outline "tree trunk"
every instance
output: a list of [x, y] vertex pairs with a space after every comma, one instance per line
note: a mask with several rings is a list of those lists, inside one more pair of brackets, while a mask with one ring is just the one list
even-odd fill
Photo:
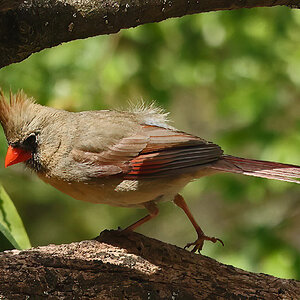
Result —
[[119, 1], [115, 0], [87, 0], [83, 1], [73, 0], [29, 0], [15, 8], [21, 0], [0, 0], [0, 68], [15, 62], [20, 62], [32, 54], [46, 48], [52, 47], [68, 41], [99, 35], [115, 33], [124, 28], [135, 27], [147, 23], [159, 22], [165, 19], [203, 12], [257, 7], [283, 5], [294, 7], [299, 7], [299, 0], [245, 0], [241, 1], [231, 0], [126, 0]]
[[78, 242], [65, 245], [51, 245], [23, 251], [13, 250], [0, 253], [0, 299], [24, 299], [28, 297], [35, 299], [160, 299], [299, 299], [300, 291], [300, 281], [281, 279], [269, 275], [247, 272], [229, 265], [225, 265], [205, 256], [194, 254], [174, 246], [134, 233], [126, 234], [116, 231], [103, 231], [99, 237], [94, 240]]

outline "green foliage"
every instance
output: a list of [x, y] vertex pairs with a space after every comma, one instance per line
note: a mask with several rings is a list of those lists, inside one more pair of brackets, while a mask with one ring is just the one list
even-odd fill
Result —
[[[0, 70], [0, 85], [5, 91], [22, 89], [43, 104], [75, 111], [79, 110], [117, 108], [126, 106], [128, 101], [155, 100], [169, 111], [176, 127], [217, 143], [229, 154], [247, 157], [299, 164], [300, 134], [300, 51], [298, 45], [300, 41], [300, 11], [281, 7], [209, 13], [168, 20], [158, 24], [150, 24], [122, 31], [118, 34], [71, 42], [33, 55], [28, 59]], [[300, 236], [299, 231], [300, 221], [299, 185], [227, 174], [221, 174], [195, 181], [184, 189], [183, 194], [206, 234], [216, 236], [225, 241], [225, 247], [206, 243], [203, 253], [230, 264], [258, 272], [263, 272], [279, 276], [300, 279]], [[124, 227], [144, 215], [144, 211], [78, 202], [62, 194], [23, 170], [20, 165], [6, 169], [0, 168], [0, 178], [22, 215], [33, 244], [63, 243], [94, 237], [105, 228]], [[167, 203], [161, 205], [161, 212], [157, 218], [139, 229], [143, 233], [180, 246], [195, 239], [193, 228], [181, 211]], [[4, 160], [6, 148], [4, 136], [0, 135], [0, 157]]]
[[16, 249], [27, 249], [31, 247], [29, 240], [22, 221], [13, 203], [6, 192], [2, 186], [0, 186], [0, 231]]

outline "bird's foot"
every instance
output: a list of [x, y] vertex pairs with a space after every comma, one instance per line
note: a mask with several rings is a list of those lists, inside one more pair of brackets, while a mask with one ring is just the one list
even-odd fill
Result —
[[198, 238], [195, 242], [189, 243], [184, 247], [184, 249], [188, 248], [192, 246], [194, 246], [191, 252], [195, 253], [196, 252], [200, 253], [203, 247], [204, 241], [210, 241], [214, 243], [218, 242], [219, 241], [224, 247], [224, 244], [222, 240], [218, 238], [213, 237], [209, 237], [203, 234], [202, 234], [198, 236]]

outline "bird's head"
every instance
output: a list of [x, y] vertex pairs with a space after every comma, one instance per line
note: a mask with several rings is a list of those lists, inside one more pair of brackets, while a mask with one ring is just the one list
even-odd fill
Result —
[[6, 101], [4, 94], [0, 91], [0, 122], [4, 130], [8, 144], [8, 148], [5, 160], [5, 167], [7, 167], [17, 163], [24, 162], [30, 167], [36, 170], [42, 169], [40, 154], [41, 154], [41, 142], [49, 143], [48, 136], [51, 136], [51, 132], [46, 135], [45, 130], [50, 122], [49, 117], [51, 117], [51, 113], [47, 115], [46, 107], [36, 104], [33, 99], [29, 98], [22, 92], [20, 92], [15, 95], [10, 94], [10, 100]]

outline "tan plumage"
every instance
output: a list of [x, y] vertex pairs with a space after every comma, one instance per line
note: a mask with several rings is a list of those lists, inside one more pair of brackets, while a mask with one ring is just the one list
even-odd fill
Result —
[[[17, 149], [30, 155], [31, 159], [26, 158], [25, 164], [35, 171], [41, 179], [67, 194], [79, 200], [108, 204], [116, 206], [145, 206], [151, 214], [131, 226], [127, 230], [132, 230], [157, 214], [156, 202], [161, 201], [172, 200], [185, 211], [197, 230], [198, 239], [195, 243], [194, 251], [201, 249], [204, 240], [218, 241], [218, 239], [206, 237], [191, 215], [183, 199], [178, 193], [191, 180], [218, 172], [230, 172], [299, 183], [300, 167], [290, 165], [244, 159], [225, 155], [219, 146], [192, 135], [179, 131], [168, 124], [167, 115], [153, 106], [125, 111], [89, 111], [74, 113], [42, 106], [29, 99], [22, 93], [10, 96], [10, 103], [6, 102], [5, 97], [1, 93], [0, 106], [0, 121], [11, 149]], [[15, 162], [20, 162], [24, 158], [20, 158]]]

